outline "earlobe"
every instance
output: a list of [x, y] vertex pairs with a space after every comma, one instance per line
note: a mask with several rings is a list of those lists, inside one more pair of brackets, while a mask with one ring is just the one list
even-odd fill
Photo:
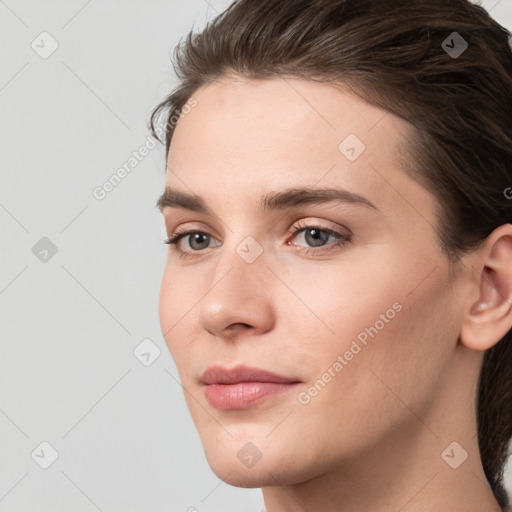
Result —
[[490, 235], [479, 251], [478, 265], [472, 267], [478, 274], [478, 279], [475, 286], [479, 286], [477, 300], [472, 303], [461, 327], [460, 342], [468, 348], [480, 351], [487, 350], [499, 342], [512, 327], [512, 224], [507, 224], [499, 227]]

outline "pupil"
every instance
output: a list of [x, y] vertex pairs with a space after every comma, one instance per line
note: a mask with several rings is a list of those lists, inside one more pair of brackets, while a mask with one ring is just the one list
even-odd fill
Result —
[[[193, 237], [193, 242], [191, 242], [191, 247], [195, 248], [194, 247], [193, 243], [197, 242], [201, 243], [201, 238], [205, 238], [207, 236], [204, 234], [196, 233]], [[200, 247], [198, 248], [200, 249], [202, 248]], [[197, 250], [197, 247], [195, 247], [196, 248]], [[204, 243], [204, 240], [203, 241]]]
[[[310, 245], [316, 246], [321, 245], [322, 241], [326, 241], [321, 239], [325, 238], [325, 234], [322, 234], [322, 232], [316, 229], [311, 229], [306, 232], [306, 240], [308, 237], [308, 233], [313, 233], [317, 235], [315, 236], [314, 234], [312, 239], [313, 243]], [[308, 243], [310, 243], [310, 240], [307, 240]], [[320, 238], [318, 238], [318, 235], [320, 235]], [[316, 243], [319, 242], [321, 243]]]

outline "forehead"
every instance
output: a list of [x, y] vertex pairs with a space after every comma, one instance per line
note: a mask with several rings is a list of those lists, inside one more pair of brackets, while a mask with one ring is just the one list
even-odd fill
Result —
[[[310, 140], [317, 147], [320, 140], [336, 148], [338, 143], [345, 135], [352, 133], [368, 141], [370, 132], [375, 142], [392, 142], [410, 129], [409, 123], [363, 100], [342, 84], [321, 83], [293, 78], [278, 77], [265, 80], [246, 79], [239, 77], [225, 77], [195, 91], [194, 95], [197, 105], [176, 128], [174, 137], [179, 139], [181, 134], [186, 136], [192, 120], [198, 121], [192, 126], [196, 137], [214, 136], [215, 128], [224, 129], [222, 136], [231, 140], [245, 140], [256, 137], [261, 140], [267, 135], [266, 141], [287, 142], [287, 147], [302, 146]], [[196, 123], [202, 123], [202, 130]], [[377, 129], [384, 122], [384, 127]]]
[[238, 197], [249, 197], [269, 191], [292, 186], [309, 186], [342, 187], [365, 196], [382, 210], [410, 209], [411, 202], [422, 206], [427, 216], [433, 207], [433, 196], [403, 172], [397, 148], [406, 141], [414, 127], [404, 120], [363, 100], [343, 86], [282, 77], [265, 80], [252, 80], [236, 77], [219, 80], [197, 90], [193, 95], [198, 104], [177, 124], [169, 151], [167, 185], [201, 195], [227, 199], [236, 190]]

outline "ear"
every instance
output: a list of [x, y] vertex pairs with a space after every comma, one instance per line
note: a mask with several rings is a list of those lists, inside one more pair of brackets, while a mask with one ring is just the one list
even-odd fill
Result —
[[[463, 323], [461, 327], [460, 342], [467, 347], [474, 350], [485, 351], [498, 343], [512, 327], [512, 224], [506, 224], [499, 227], [491, 233], [477, 253], [472, 265], [472, 272], [477, 274], [475, 284], [476, 289], [465, 313]], [[475, 294], [478, 298], [475, 302], [474, 298]]]

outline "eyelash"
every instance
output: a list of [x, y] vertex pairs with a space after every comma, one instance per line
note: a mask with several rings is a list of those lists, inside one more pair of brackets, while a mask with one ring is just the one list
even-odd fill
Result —
[[[306, 254], [313, 252], [317, 254], [322, 254], [348, 245], [351, 241], [350, 236], [330, 229], [314, 225], [295, 225], [286, 235], [293, 235], [313, 229], [333, 236], [338, 240], [336, 242], [316, 248], [303, 248], [299, 251]], [[200, 234], [212, 237], [207, 233], [199, 230], [189, 229], [185, 229], [183, 230], [178, 230], [169, 238], [164, 241], [164, 244], [175, 245], [174, 249], [180, 254], [180, 258], [193, 258], [201, 256], [203, 254], [203, 250], [193, 251], [192, 252], [197, 254], [192, 255], [192, 253], [184, 251], [178, 248], [178, 243], [180, 240], [188, 235], [195, 234]]]

